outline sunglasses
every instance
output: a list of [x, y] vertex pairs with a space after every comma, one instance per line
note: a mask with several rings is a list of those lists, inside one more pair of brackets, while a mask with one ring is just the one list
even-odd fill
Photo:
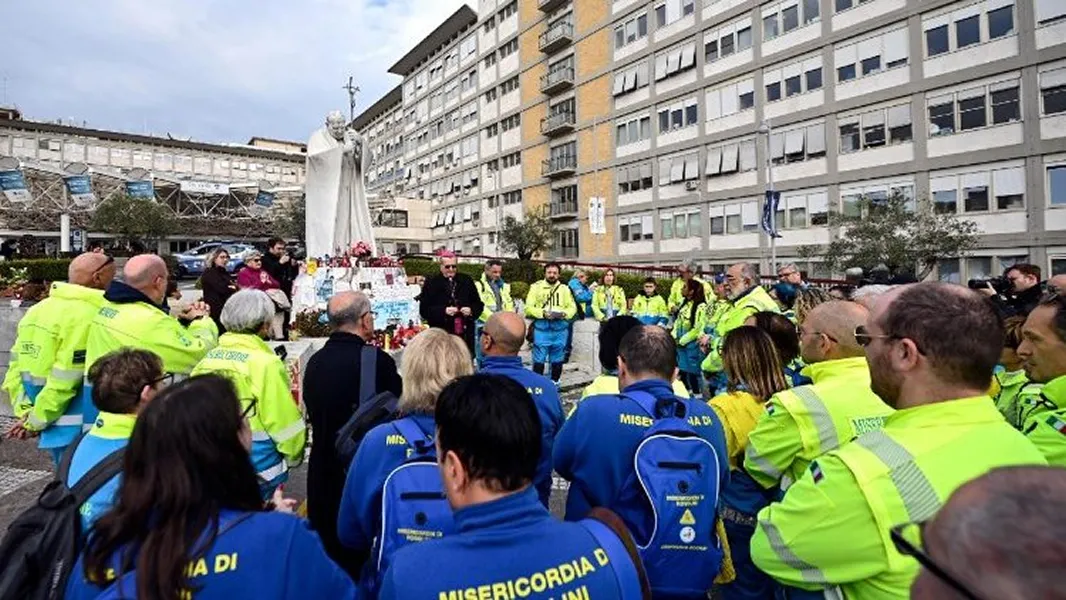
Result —
[[906, 523], [890, 528], [890, 536], [896, 549], [900, 554], [914, 558], [919, 564], [937, 578], [951, 587], [963, 597], [969, 600], [984, 600], [981, 596], [973, 592], [930, 557], [920, 546], [921, 542], [913, 543], [907, 537], [912, 537], [920, 540], [924, 535], [925, 522], [919, 523]]
[[105, 255], [105, 260], [98, 268], [93, 271], [93, 275], [94, 275], [105, 269], [108, 266], [115, 262], [114, 256], [109, 255]]
[[162, 384], [162, 387], [166, 387], [173, 384], [175, 377], [173, 373], [167, 373], [163, 375], [152, 380], [148, 384], [148, 386], [153, 388], [157, 385]]
[[448, 270], [453, 270], [457, 268], [457, 265], [443, 265], [442, 268]]

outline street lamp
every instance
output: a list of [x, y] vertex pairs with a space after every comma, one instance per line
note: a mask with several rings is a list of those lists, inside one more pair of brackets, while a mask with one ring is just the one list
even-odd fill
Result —
[[[771, 142], [772, 128], [769, 119], [766, 119], [758, 126], [757, 133], [765, 135], [765, 139], [767, 179], [767, 191], [764, 201], [769, 204], [773, 202], [774, 189], [773, 170], [773, 165], [770, 146]], [[771, 258], [771, 274], [776, 273], [777, 269], [776, 238], [774, 234], [776, 231], [776, 211], [772, 205], [768, 209], [770, 230], [767, 234], [770, 238]]]

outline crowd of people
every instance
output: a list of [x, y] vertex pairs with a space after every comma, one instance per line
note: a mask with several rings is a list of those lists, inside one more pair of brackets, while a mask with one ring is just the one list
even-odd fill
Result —
[[[280, 303], [254, 284], [191, 304], [172, 317], [165, 309], [167, 267], [157, 255], [133, 256], [117, 281], [114, 260], [91, 252], [71, 261], [69, 278], [25, 314], [4, 384], [19, 420], [7, 436], [38, 438], [54, 458], [60, 483], [75, 488], [84, 478], [104, 481], [81, 505], [78, 562], [62, 571], [69, 598], [686, 598], [764, 599], [779, 598], [1058, 598], [1066, 524], [1058, 509], [1066, 483], [1066, 303], [1060, 277], [1041, 284], [1037, 267], [1016, 264], [1005, 273], [1013, 288], [985, 293], [942, 282], [812, 288], [792, 264], [780, 268], [776, 285], [764, 287], [753, 264], [737, 263], [712, 281], [683, 264], [665, 299], [650, 279], [638, 298], [628, 299], [609, 270], [596, 285], [582, 272], [563, 284], [559, 265], [548, 264], [518, 314], [499, 262], [490, 261], [478, 282], [457, 272], [455, 257], [441, 257], [441, 275], [426, 282], [420, 308], [429, 327], [408, 343], [400, 365], [374, 345], [372, 303], [361, 291], [336, 294], [326, 307], [333, 334], [307, 365], [300, 412], [283, 361], [268, 344]], [[600, 321], [600, 374], [565, 416], [557, 384], [578, 315]], [[305, 521], [283, 490], [291, 468], [304, 460], [312, 433]], [[381, 408], [347, 460], [342, 444], [365, 408]], [[554, 472], [569, 484], [562, 521], [549, 512]], [[526, 340], [532, 345], [532, 368], [522, 361]]]

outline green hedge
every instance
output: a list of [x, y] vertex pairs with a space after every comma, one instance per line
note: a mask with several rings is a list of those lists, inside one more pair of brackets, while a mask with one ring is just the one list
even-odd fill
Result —
[[13, 270], [18, 269], [26, 269], [26, 277], [28, 281], [41, 281], [50, 282], [67, 280], [70, 259], [30, 259], [28, 260], [14, 260], [0, 262], [0, 277], [6, 279], [10, 277]]
[[531, 285], [523, 281], [518, 281], [510, 284], [511, 288], [511, 293], [512, 299], [521, 299], [524, 303]]
[[[406, 258], [402, 264], [407, 276], [419, 275], [428, 278], [440, 274], [440, 268], [437, 262], [429, 259], [415, 258]], [[480, 279], [483, 272], [483, 266], [476, 263], [459, 263], [459, 272], [466, 274], [475, 279]]]

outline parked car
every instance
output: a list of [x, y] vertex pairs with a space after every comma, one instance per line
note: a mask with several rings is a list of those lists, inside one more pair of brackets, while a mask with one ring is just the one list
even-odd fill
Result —
[[200, 277], [206, 268], [206, 262], [210, 254], [222, 245], [229, 254], [230, 260], [226, 268], [231, 272], [235, 272], [243, 266], [244, 258], [248, 253], [256, 249], [250, 244], [231, 241], [213, 241], [199, 245], [175, 256], [178, 263], [177, 272], [177, 278]]

